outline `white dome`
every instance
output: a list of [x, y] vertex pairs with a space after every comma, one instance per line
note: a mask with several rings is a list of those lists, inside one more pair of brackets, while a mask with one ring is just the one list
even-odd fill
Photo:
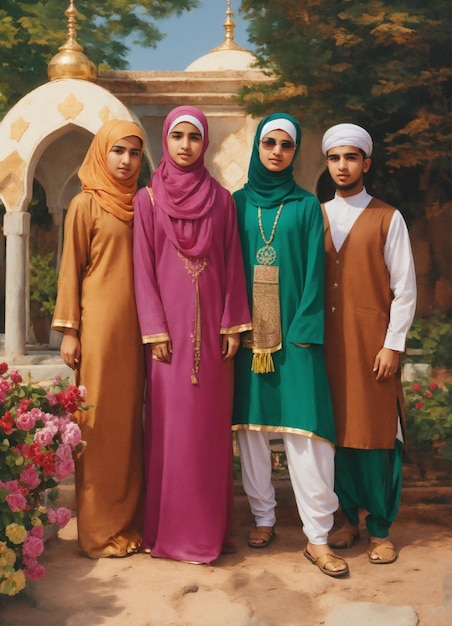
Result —
[[233, 14], [230, 0], [228, 0], [227, 5], [226, 20], [223, 25], [225, 29], [225, 38], [222, 44], [197, 59], [188, 66], [184, 71], [213, 71], [225, 71], [230, 70], [241, 71], [245, 71], [253, 69], [256, 58], [252, 53], [236, 44], [234, 40], [234, 35], [235, 23], [232, 18]]
[[187, 67], [184, 71], [214, 71], [233, 70], [244, 71], [252, 69], [256, 59], [254, 55], [243, 49], [216, 49], [198, 58]]

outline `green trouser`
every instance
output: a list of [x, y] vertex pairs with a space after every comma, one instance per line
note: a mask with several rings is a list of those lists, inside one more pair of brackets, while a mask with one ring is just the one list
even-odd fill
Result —
[[394, 449], [390, 450], [385, 449], [367, 450], [337, 447], [335, 457], [335, 491], [338, 496], [342, 510], [348, 521], [353, 525], [359, 525], [358, 511], [363, 508], [369, 512], [366, 518], [366, 523], [369, 534], [375, 537], [384, 538], [388, 536], [391, 524], [396, 519], [401, 497], [402, 473], [402, 442], [396, 440]]

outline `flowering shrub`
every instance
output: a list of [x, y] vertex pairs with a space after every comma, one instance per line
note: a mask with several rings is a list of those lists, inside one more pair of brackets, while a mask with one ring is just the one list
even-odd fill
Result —
[[73, 412], [83, 409], [85, 389], [71, 385], [57, 377], [48, 388], [25, 382], [17, 371], [8, 371], [8, 365], [0, 362], [0, 594], [15, 595], [25, 588], [27, 578], [35, 581], [45, 575], [45, 568], [37, 562], [44, 549], [44, 527], [48, 524], [56, 524], [61, 528], [67, 524], [71, 516], [70, 511], [62, 506], [55, 510], [46, 505], [49, 500], [55, 500], [56, 494], [48, 491], [56, 488], [59, 482], [72, 474], [74, 470], [74, 454], [83, 451], [80, 429], [73, 419]]
[[404, 389], [405, 404], [407, 417], [407, 436], [409, 449], [413, 447], [423, 451], [452, 458], [452, 383], [446, 383], [440, 386], [436, 383], [416, 382], [404, 382]]

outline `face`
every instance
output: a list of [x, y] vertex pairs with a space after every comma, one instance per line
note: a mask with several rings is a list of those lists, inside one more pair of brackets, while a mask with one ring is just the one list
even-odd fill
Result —
[[274, 172], [282, 171], [289, 167], [294, 157], [295, 151], [295, 145], [292, 139], [288, 133], [282, 130], [273, 130], [266, 134], [259, 143], [259, 157], [261, 162], [269, 171]]
[[168, 137], [167, 144], [169, 155], [176, 164], [182, 167], [187, 167], [195, 163], [201, 156], [203, 148], [203, 141], [202, 136], [197, 127], [188, 122], [181, 122], [173, 128]]
[[107, 156], [107, 168], [114, 178], [118, 181], [126, 181], [135, 175], [140, 168], [142, 155], [142, 147], [141, 140], [135, 136], [129, 136], [120, 139], [115, 142]]
[[371, 158], [365, 158], [358, 148], [351, 146], [339, 146], [328, 149], [326, 164], [339, 196], [345, 197], [357, 194], [363, 189], [363, 175], [369, 170], [371, 163]]

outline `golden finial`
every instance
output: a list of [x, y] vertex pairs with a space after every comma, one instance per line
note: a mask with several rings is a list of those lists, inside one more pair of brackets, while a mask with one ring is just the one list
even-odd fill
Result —
[[96, 67], [83, 52], [83, 49], [77, 41], [76, 24], [76, 17], [78, 13], [75, 7], [73, 0], [70, 0], [70, 4], [65, 13], [68, 18], [68, 40], [59, 48], [60, 52], [55, 55], [51, 60], [48, 66], [48, 76], [51, 81], [64, 78], [74, 78], [93, 81], [96, 79], [97, 73]]
[[234, 32], [236, 24], [233, 19], [234, 14], [231, 8], [231, 1], [227, 0], [226, 20], [223, 25], [225, 30], [225, 39], [223, 43], [209, 52], [213, 52], [223, 50], [233, 50], [246, 51], [246, 50], [234, 42]]

